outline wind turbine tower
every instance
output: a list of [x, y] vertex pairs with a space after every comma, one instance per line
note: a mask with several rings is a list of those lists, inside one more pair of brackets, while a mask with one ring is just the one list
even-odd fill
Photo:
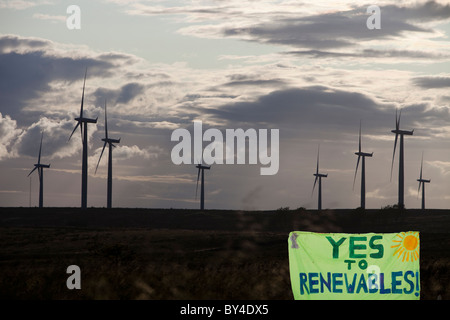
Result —
[[82, 96], [81, 103], [80, 116], [74, 119], [78, 122], [77, 123], [69, 138], [69, 141], [79, 125], [81, 134], [83, 147], [82, 158], [82, 183], [81, 206], [82, 210], [87, 208], [87, 191], [88, 169], [88, 140], [87, 127], [88, 129], [87, 123], [97, 123], [97, 119], [84, 118], [83, 114], [84, 94], [85, 89], [85, 85], [87, 70], [86, 68], [83, 86]]
[[106, 99], [105, 102], [105, 138], [102, 139], [104, 142], [103, 148], [96, 168], [96, 172], [106, 146], [108, 144], [109, 151], [108, 160], [108, 166], [107, 189], [107, 208], [111, 208], [112, 206], [112, 147], [117, 147], [113, 144], [116, 143], [120, 143], [120, 138], [118, 139], [113, 139], [108, 137], [107, 120], [107, 114]]
[[432, 180], [427, 180], [422, 178], [423, 160], [423, 155], [422, 153], [422, 158], [420, 172], [420, 178], [416, 180], [420, 183], [419, 184], [418, 192], [420, 192], [420, 188], [422, 187], [422, 202], [421, 209], [424, 210], [425, 210], [425, 183], [430, 183], [431, 181]]
[[34, 164], [34, 168], [32, 170], [28, 175], [29, 177], [37, 168], [38, 172], [40, 185], [39, 194], [39, 208], [43, 208], [43, 183], [44, 177], [43, 172], [44, 172], [43, 168], [50, 168], [50, 164], [46, 165], [40, 163], [41, 158], [42, 142], [43, 137], [43, 133], [42, 132], [38, 158], [38, 163]]
[[398, 185], [398, 205], [399, 209], [404, 209], [404, 135], [413, 135], [414, 130], [410, 131], [400, 130], [400, 125], [401, 109], [399, 114], [397, 118], [397, 110], [396, 113], [396, 129], [390, 131], [395, 134], [395, 140], [393, 154], [391, 169], [391, 180], [392, 178], [392, 172], [395, 154], [398, 137], [400, 135], [400, 149], [399, 162]]
[[366, 153], [361, 151], [361, 124], [360, 122], [359, 137], [359, 147], [358, 151], [354, 154], [358, 156], [357, 164], [354, 177], [353, 188], [354, 188], [357, 173], [360, 160], [362, 157], [361, 166], [361, 202], [360, 207], [365, 210], [365, 158], [368, 157], [372, 157], [374, 152], [370, 153]]
[[325, 178], [329, 175], [327, 174], [323, 174], [319, 173], [319, 151], [320, 146], [319, 145], [317, 156], [317, 160], [316, 173], [312, 174], [316, 177], [314, 183], [312, 192], [314, 192], [314, 191], [317, 181], [319, 182], [318, 187], [318, 209], [319, 211], [322, 210], [322, 178]]
[[200, 209], [203, 210], [204, 210], [204, 171], [205, 169], [208, 170], [212, 167], [210, 166], [206, 166], [201, 163], [200, 163], [195, 167], [198, 168], [197, 184], [196, 191], [196, 197], [197, 195], [198, 188], [198, 184], [200, 177], [200, 172], [201, 174], [201, 190]]

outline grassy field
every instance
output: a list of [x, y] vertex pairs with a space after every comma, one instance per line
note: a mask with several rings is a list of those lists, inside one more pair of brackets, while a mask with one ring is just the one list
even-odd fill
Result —
[[[300, 210], [245, 211], [153, 209], [111, 209], [92, 208], [84, 211], [72, 208], [29, 209], [25, 208], [0, 208], [0, 299], [7, 299], [269, 299], [292, 299], [288, 265], [287, 242], [288, 232], [295, 230], [326, 232], [349, 232], [353, 233], [376, 232], [421, 231], [421, 300], [450, 299], [450, 210], [408, 210], [400, 212], [393, 210], [330, 210], [321, 212]], [[78, 265], [81, 269], [81, 290], [68, 290], [66, 286], [68, 265]]]

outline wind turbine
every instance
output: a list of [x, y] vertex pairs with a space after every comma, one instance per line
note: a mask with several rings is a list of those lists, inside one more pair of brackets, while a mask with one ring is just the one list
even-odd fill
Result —
[[44, 180], [43, 172], [43, 168], [50, 168], [50, 164], [46, 165], [40, 163], [41, 158], [42, 142], [43, 136], [43, 132], [42, 132], [40, 145], [38, 159], [38, 163], [34, 164], [34, 168], [32, 170], [28, 175], [29, 177], [37, 168], [38, 172], [40, 185], [39, 194], [39, 208], [43, 208], [43, 178]]
[[118, 139], [113, 139], [108, 137], [107, 120], [107, 114], [106, 99], [105, 102], [105, 138], [102, 139], [104, 142], [103, 148], [98, 162], [97, 165], [95, 173], [96, 173], [102, 156], [106, 146], [108, 144], [109, 149], [108, 162], [108, 168], [107, 189], [107, 208], [111, 208], [112, 200], [112, 147], [117, 147], [113, 144], [116, 143], [120, 143], [120, 138]]
[[323, 174], [319, 173], [319, 157], [320, 147], [319, 145], [317, 156], [317, 161], [316, 172], [317, 173], [313, 174], [316, 178], [315, 179], [313, 188], [312, 192], [314, 192], [317, 180], [319, 181], [318, 190], [318, 210], [322, 210], [322, 181], [321, 183], [322, 178], [325, 178], [329, 175], [327, 174]]
[[431, 181], [432, 180], [427, 180], [422, 178], [423, 160], [423, 155], [422, 153], [422, 158], [420, 172], [420, 178], [416, 180], [419, 182], [418, 192], [420, 192], [420, 188], [422, 187], [422, 204], [421, 209], [424, 210], [425, 210], [425, 183], [430, 183]]
[[400, 130], [400, 125], [401, 109], [399, 114], [397, 118], [397, 109], [396, 112], [396, 129], [390, 131], [395, 134], [395, 140], [393, 154], [391, 169], [391, 180], [392, 178], [392, 172], [395, 154], [398, 137], [400, 135], [400, 145], [399, 166], [398, 189], [398, 207], [403, 210], [404, 206], [404, 135], [413, 135], [414, 130], [410, 131]]
[[96, 123], [98, 118], [96, 119], [85, 118], [83, 115], [84, 93], [85, 89], [85, 84], [87, 71], [87, 67], [86, 69], [84, 79], [82, 95], [81, 103], [80, 116], [74, 119], [77, 123], [69, 138], [69, 141], [79, 125], [81, 134], [83, 147], [82, 158], [82, 185], [81, 206], [82, 210], [87, 208], [87, 190], [88, 168], [88, 146], [87, 123]]
[[361, 203], [360, 207], [365, 210], [365, 157], [372, 157], [374, 152], [370, 153], [365, 153], [361, 151], [361, 123], [360, 121], [359, 138], [359, 147], [358, 152], [355, 153], [355, 155], [358, 155], [357, 165], [356, 167], [353, 185], [353, 189], [354, 187], [357, 173], [360, 160], [362, 157], [361, 168]]
[[200, 177], [200, 172], [201, 174], [201, 190], [200, 209], [203, 210], [204, 210], [204, 171], [205, 169], [208, 170], [212, 167], [210, 166], [206, 166], [201, 163], [200, 163], [195, 167], [198, 168], [197, 184], [196, 189], [196, 196], [197, 198], [198, 184]]

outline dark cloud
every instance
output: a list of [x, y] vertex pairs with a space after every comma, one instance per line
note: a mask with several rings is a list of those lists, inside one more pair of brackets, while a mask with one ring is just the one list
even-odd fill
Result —
[[[2, 36], [0, 39], [0, 69], [2, 74], [0, 78], [0, 108], [5, 114], [9, 114], [14, 118], [27, 104], [31, 103], [34, 98], [38, 98], [40, 95], [50, 91], [50, 83], [54, 81], [65, 81], [69, 83], [82, 79], [85, 69], [88, 68], [88, 76], [106, 77], [111, 75], [116, 67], [117, 61], [120, 57], [116, 56], [103, 60], [96, 57], [82, 56], [72, 57], [55, 54], [52, 50], [50, 41], [23, 38], [8, 36]], [[128, 59], [126, 55], [121, 59]], [[126, 92], [125, 95], [121, 98], [126, 99]], [[117, 60], [112, 61], [113, 58]]]
[[398, 17], [398, 19], [411, 21], [412, 20], [422, 22], [450, 19], [450, 4], [444, 5], [439, 3], [435, 1], [427, 1], [426, 3], [418, 4], [415, 6], [411, 6], [411, 7], [391, 5], [382, 7], [383, 12], [386, 10], [393, 17]]
[[418, 77], [413, 79], [412, 80], [412, 81], [415, 85], [425, 89], [438, 88], [449, 88], [450, 86], [450, 77]]
[[265, 124], [270, 123], [274, 125], [281, 126], [288, 124], [302, 126], [327, 125], [333, 126], [353, 123], [358, 116], [369, 117], [378, 111], [378, 104], [366, 96], [360, 93], [332, 89], [322, 86], [312, 86], [303, 88], [292, 88], [284, 90], [278, 90], [263, 96], [252, 102], [241, 102], [223, 106], [214, 110], [204, 108], [201, 112], [208, 113], [214, 117], [234, 123], [242, 123]]
[[395, 58], [397, 62], [402, 58], [427, 60], [446, 59], [450, 58], [450, 54], [446, 54], [427, 52], [423, 51], [401, 50], [396, 50], [392, 49], [386, 50], [366, 49], [361, 51], [341, 52], [332, 51], [314, 50], [296, 50], [285, 52], [283, 53], [286, 54], [301, 56], [306, 56], [316, 58]]
[[2, 76], [0, 79], [0, 94], [2, 97], [0, 104], [0, 108], [6, 113], [12, 115], [19, 113], [21, 109], [32, 99], [50, 90], [50, 82], [57, 80], [73, 81], [80, 80], [83, 76], [85, 67], [88, 67], [90, 74], [99, 74], [101, 70], [112, 68], [111, 64], [87, 58], [75, 59], [63, 57], [58, 58], [54, 57], [46, 56], [43, 51], [20, 54], [13, 52], [5, 54], [0, 54], [0, 68], [2, 71]]
[[5, 35], [0, 38], [0, 52], [16, 51], [21, 49], [25, 50], [42, 48], [50, 46], [51, 42], [47, 40], [43, 39], [24, 38], [20, 38], [14, 35]]
[[94, 93], [96, 100], [96, 105], [104, 105], [105, 99], [107, 100], [107, 103], [114, 104], [123, 104], [129, 102], [144, 92], [145, 86], [138, 83], [134, 82], [132, 83], [128, 83], [117, 89], [98, 88]]
[[[395, 128], [395, 110], [398, 105], [378, 102], [362, 93], [336, 89], [323, 86], [309, 86], [311, 87], [293, 88], [274, 91], [251, 102], [241, 102], [223, 105], [215, 109], [201, 108], [195, 109], [201, 114], [211, 117], [214, 123], [222, 123], [229, 128], [279, 128], [282, 132], [288, 140], [290, 135], [306, 139], [329, 139], [338, 141], [356, 133], [360, 120], [364, 123], [364, 130], [373, 135], [385, 135]], [[403, 105], [401, 123], [402, 128], [418, 129], [416, 135], [433, 137], [433, 132], [426, 132], [420, 129], [428, 126], [435, 127], [445, 127], [449, 118], [448, 109], [434, 108], [427, 102]]]
[[[209, 95], [194, 93], [196, 94], [188, 94], [183, 97], [180, 102], [192, 102], [197, 100], [206, 99], [216, 98], [225, 99], [234, 99], [238, 97], [238, 95], [224, 94], [207, 94]], [[214, 87], [213, 89], [210, 91], [214, 91]]]
[[287, 83], [287, 82], [281, 79], [277, 79], [261, 80], [256, 79], [254, 80], [244, 80], [232, 81], [224, 83], [223, 86], [232, 86], [230, 87], [237, 86], [259, 86], [278, 87]]
[[223, 35], [227, 36], [242, 37], [249, 40], [258, 42], [292, 46], [299, 48], [306, 48], [318, 50], [356, 46], [362, 41], [368, 41], [380, 39], [393, 39], [408, 32], [434, 33], [433, 29], [423, 27], [418, 23], [443, 20], [450, 18], [450, 5], [442, 5], [433, 1], [409, 7], [403, 7], [395, 5], [381, 6], [381, 30], [369, 30], [366, 26], [366, 22], [369, 15], [366, 12], [367, 6], [357, 6], [353, 10], [313, 15], [295, 18], [282, 18], [269, 22], [264, 22], [245, 27], [228, 27], [223, 30]]

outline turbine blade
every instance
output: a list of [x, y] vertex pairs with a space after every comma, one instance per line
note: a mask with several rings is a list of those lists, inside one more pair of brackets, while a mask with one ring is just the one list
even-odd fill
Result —
[[[361, 152], [361, 120], [360, 122], [359, 137], [359, 152]], [[358, 160], [359, 162], [359, 157]]]
[[394, 160], [396, 148], [398, 138], [398, 134], [396, 133], [394, 145], [393, 155], [392, 159], [391, 170], [391, 176], [390, 180], [392, 181], [392, 177], [393, 169]]
[[200, 167], [198, 170], [197, 183], [196, 188], [196, 192], [195, 199], [197, 199], [198, 188], [198, 184], [200, 175], [200, 169], [201, 171]]
[[355, 184], [358, 168], [360, 160], [360, 157], [362, 156], [358, 156], [357, 164], [354, 177], [353, 186], [353, 191], [354, 189]]
[[34, 169], [32, 169], [30, 173], [29, 173], [27, 177], [29, 177], [37, 168], [37, 166], [35, 166]]
[[422, 176], [423, 162], [423, 152], [422, 154], [421, 166], [420, 171], [420, 178], [422, 181]]
[[40, 164], [41, 155], [42, 143], [43, 136], [43, 132], [42, 131], [40, 145], [38, 160], [38, 164]]
[[105, 142], [101, 153], [96, 167], [95, 173], [96, 173], [101, 159], [106, 146], [107, 142]]
[[320, 148], [320, 144], [318, 148], [317, 158], [316, 173], [317, 175], [319, 172], [319, 158]]
[[399, 130], [400, 126], [400, 121], [402, 109], [400, 109], [400, 110], [397, 121], [396, 122], [396, 129]]
[[310, 196], [314, 196], [313, 195], [315, 188], [318, 177], [319, 176], [316, 176], [313, 187], [312, 191], [312, 195]]
[[81, 105], [80, 114], [80, 118], [84, 117], [83, 116], [83, 111], [84, 99], [85, 85], [87, 72], [87, 68], [86, 67], [85, 73], [83, 86], [82, 95]]
[[71, 134], [68, 140], [70, 140], [73, 134], [76, 130], [80, 124], [80, 122], [78, 122]]
[[398, 129], [398, 110], [396, 107], [395, 120], [395, 125], [397, 131]]
[[105, 101], [105, 136], [107, 140], [108, 138], [107, 122], [107, 109], [106, 98]]
[[[80, 122], [80, 137], [83, 144], [84, 144], [83, 133], [83, 124], [84, 123]], [[87, 125], [85, 122], [84, 125]]]

